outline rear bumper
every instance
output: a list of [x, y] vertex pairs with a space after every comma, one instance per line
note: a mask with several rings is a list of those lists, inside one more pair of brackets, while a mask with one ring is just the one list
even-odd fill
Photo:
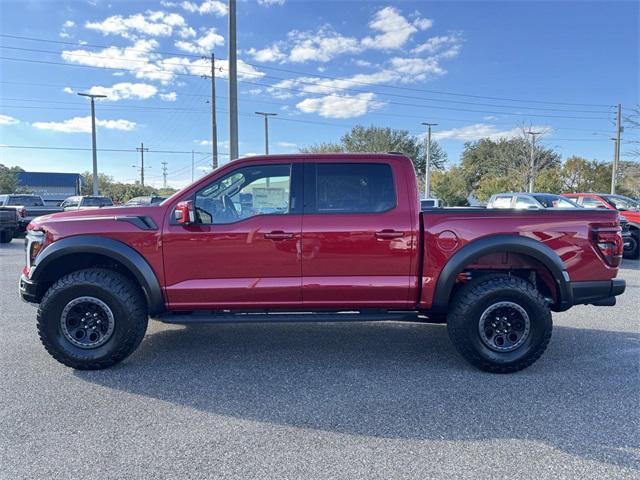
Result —
[[571, 282], [571, 287], [573, 294], [573, 305], [586, 304], [590, 304], [598, 306], [611, 306], [615, 305], [616, 301], [615, 297], [624, 293], [626, 286], [625, 280], [621, 279], [612, 279], [614, 280], [579, 282]]

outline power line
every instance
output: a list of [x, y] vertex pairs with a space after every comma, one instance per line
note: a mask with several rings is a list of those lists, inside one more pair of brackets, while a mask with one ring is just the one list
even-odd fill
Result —
[[[516, 102], [533, 103], [555, 105], [578, 106], [607, 107], [613, 108], [613, 105], [605, 104], [566, 102], [562, 102], [528, 99], [490, 96], [429, 89], [422, 89], [403, 86], [392, 85], [383, 85], [350, 79], [344, 79], [322, 74], [305, 72], [277, 67], [256, 63], [243, 62], [246, 64], [253, 67], [302, 75], [312, 75], [316, 77], [342, 81], [355, 84], [420, 92], [426, 92], [446, 95]], [[101, 49], [113, 48], [114, 46], [85, 43], [73, 42], [7, 34], [0, 34], [1, 37], [56, 44], [79, 46], [87, 48], [103, 48]], [[141, 49], [137, 49], [130, 47], [114, 47], [128, 50], [132, 52], [152, 53], [190, 58], [201, 58], [197, 55], [178, 52], [172, 52], [157, 50]]]
[[[75, 147], [68, 147], [25, 145], [0, 145], [0, 148], [21, 149], [53, 150], [74, 151], [91, 151], [91, 148]], [[103, 152], [132, 153], [137, 153], [138, 149], [124, 149], [100, 148], [96, 151]], [[149, 149], [149, 153], [164, 154], [189, 154], [193, 151], [160, 150], [155, 150]], [[206, 152], [195, 151], [194, 154], [205, 155], [210, 154]], [[220, 153], [220, 155], [229, 155], [225, 153]]]

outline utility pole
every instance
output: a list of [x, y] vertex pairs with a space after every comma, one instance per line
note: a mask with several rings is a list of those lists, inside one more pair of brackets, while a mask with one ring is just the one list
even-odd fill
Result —
[[168, 162], [166, 161], [162, 161], [161, 164], [162, 164], [163, 184], [163, 188], [166, 189], [167, 187], [167, 166]]
[[431, 139], [432, 127], [439, 125], [436, 123], [421, 122], [423, 123], [421, 124], [427, 126], [426, 151], [425, 177], [425, 198], [431, 198], [430, 177], [430, 163]]
[[229, 0], [228, 11], [228, 31], [229, 43], [228, 62], [229, 104], [229, 121], [230, 159], [233, 160], [237, 159], [239, 155], [238, 130], [237, 89], [237, 58], [236, 35], [236, 0]]
[[531, 135], [531, 140], [530, 163], [530, 172], [528, 188], [528, 192], [532, 193], [534, 189], [534, 184], [536, 175], [535, 156], [535, 139], [536, 135], [541, 135], [543, 132], [536, 132], [530, 130], [526, 132]]
[[616, 194], [616, 188], [618, 171], [620, 159], [620, 152], [621, 134], [623, 130], [621, 123], [621, 104], [617, 104], [616, 136], [613, 140], [615, 141], [614, 146], [614, 157], [612, 167], [611, 194]]
[[106, 95], [101, 95], [85, 93], [78, 93], [79, 96], [90, 97], [91, 110], [92, 132], [92, 152], [93, 160], [92, 191], [93, 195], [96, 196], [99, 194], [98, 189], [98, 179], [97, 156], [96, 136], [95, 113], [95, 98], [106, 98]]
[[211, 60], [211, 113], [212, 135], [212, 166], [213, 170], [218, 169], [218, 157], [217, 134], [216, 105], [216, 98], [215, 75], [215, 57], [212, 52], [210, 62]]
[[150, 150], [147, 148], [145, 148], [143, 143], [141, 143], [141, 146], [136, 148], [137, 151], [140, 152], [141, 156], [141, 164], [140, 171], [141, 181], [141, 185], [144, 186], [144, 173], [145, 169], [144, 162], [144, 152]]
[[271, 116], [276, 116], [277, 114], [278, 113], [260, 112], [254, 112], [258, 115], [264, 117], [264, 134], [265, 150], [265, 155], [269, 155], [269, 130], [268, 117]]

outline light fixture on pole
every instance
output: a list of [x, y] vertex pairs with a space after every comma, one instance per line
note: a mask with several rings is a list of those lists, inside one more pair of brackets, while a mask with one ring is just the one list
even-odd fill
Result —
[[91, 106], [92, 135], [92, 142], [93, 164], [93, 172], [92, 185], [93, 183], [92, 191], [94, 196], [98, 196], [98, 180], [97, 157], [96, 135], [95, 114], [95, 98], [105, 98], [108, 96], [103, 95], [84, 93], [78, 93], [78, 95], [90, 98]]
[[439, 125], [436, 123], [421, 122], [423, 123], [421, 124], [427, 126], [426, 152], [425, 173], [425, 198], [430, 198], [431, 194], [430, 181], [430, 165], [431, 141], [431, 137], [432, 127]]
[[271, 116], [276, 116], [277, 114], [278, 113], [260, 112], [255, 112], [256, 114], [264, 117], [264, 131], [265, 155], [269, 155], [269, 130], [268, 117]]

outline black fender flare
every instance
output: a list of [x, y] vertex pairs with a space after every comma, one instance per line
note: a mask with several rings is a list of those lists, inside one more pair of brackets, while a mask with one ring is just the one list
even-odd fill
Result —
[[445, 265], [437, 280], [432, 309], [438, 312], [446, 312], [455, 283], [458, 274], [462, 272], [466, 266], [481, 257], [489, 254], [505, 252], [516, 253], [527, 255], [537, 260], [549, 270], [555, 281], [559, 300], [553, 309], [557, 311], [564, 311], [573, 305], [573, 292], [569, 277], [564, 264], [556, 252], [542, 242], [524, 236], [502, 234], [484, 237], [469, 243], [453, 255]]
[[640, 230], [640, 223], [629, 221], [628, 220], [628, 225], [629, 227], [633, 227], [635, 229]]
[[47, 266], [63, 257], [76, 254], [89, 253], [103, 255], [120, 263], [132, 273], [142, 288], [148, 305], [149, 315], [155, 315], [165, 310], [164, 296], [159, 282], [152, 268], [140, 253], [123, 242], [105, 237], [90, 235], [81, 235], [61, 239], [47, 246], [36, 259], [30, 275], [30, 280], [36, 282], [46, 278]]

